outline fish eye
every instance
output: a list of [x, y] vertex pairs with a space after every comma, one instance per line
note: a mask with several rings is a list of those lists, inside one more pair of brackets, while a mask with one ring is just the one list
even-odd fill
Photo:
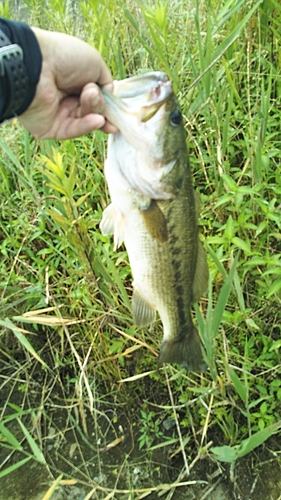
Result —
[[182, 118], [181, 112], [177, 109], [171, 113], [170, 120], [172, 126], [176, 126], [180, 125]]

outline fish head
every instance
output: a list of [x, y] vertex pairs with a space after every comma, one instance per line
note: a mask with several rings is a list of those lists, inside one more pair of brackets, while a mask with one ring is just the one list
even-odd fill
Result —
[[102, 89], [106, 104], [104, 113], [107, 119], [115, 125], [119, 130], [111, 139], [110, 145], [112, 149], [115, 145], [114, 153], [116, 157], [122, 158], [120, 166], [123, 178], [125, 178], [131, 188], [150, 198], [157, 199], [168, 199], [174, 189], [172, 171], [182, 151], [186, 151], [185, 135], [180, 107], [177, 99], [173, 92], [172, 84], [165, 72], [152, 72], [142, 75], [115, 82], [113, 94], [106, 90]]

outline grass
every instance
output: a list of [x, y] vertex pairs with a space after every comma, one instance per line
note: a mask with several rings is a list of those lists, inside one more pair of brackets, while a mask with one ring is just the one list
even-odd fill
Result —
[[[14, 121], [1, 126], [0, 191], [0, 355], [1, 361], [0, 388], [6, 399], [1, 408], [0, 447], [14, 450], [15, 462], [1, 460], [0, 477], [31, 459], [46, 463], [54, 481], [63, 474], [64, 480], [88, 485], [93, 498], [141, 498], [150, 492], [165, 491], [161, 474], [152, 480], [150, 470], [157, 474], [153, 456], [159, 449], [182, 459], [183, 473], [172, 475], [166, 498], [176, 489], [202, 456], [232, 464], [231, 475], [235, 462], [280, 431], [281, 391], [280, 367], [281, 237], [280, 195], [281, 191], [279, 40], [281, 9], [277, 1], [200, 2], [192, 0], [188, 10], [183, 1], [127, 2], [86, 0], [82, 2], [26, 0], [19, 5], [7, 2], [0, 4], [0, 15], [25, 19], [37, 26], [78, 35], [98, 48], [117, 79], [154, 69], [166, 71], [174, 83], [184, 114], [195, 187], [201, 194], [201, 232], [208, 255], [210, 278], [208, 294], [195, 309], [196, 319], [205, 345], [210, 371], [205, 375], [188, 374], [170, 365], [156, 373], [156, 358], [162, 334], [160, 322], [145, 330], [135, 329], [130, 312], [131, 279], [127, 256], [123, 248], [114, 254], [112, 242], [101, 235], [98, 228], [102, 212], [109, 201], [103, 173], [107, 137], [98, 132], [71, 142], [35, 141]], [[63, 421], [65, 439], [79, 450], [80, 462], [65, 453], [56, 413], [59, 406]], [[100, 449], [116, 442], [112, 452], [120, 472], [110, 468]], [[61, 462], [57, 465], [48, 446], [50, 429], [54, 429]], [[90, 449], [94, 454], [99, 473], [91, 474]], [[140, 459], [143, 473], [133, 473]], [[130, 446], [117, 440], [128, 435]], [[98, 481], [107, 473], [107, 484]]]

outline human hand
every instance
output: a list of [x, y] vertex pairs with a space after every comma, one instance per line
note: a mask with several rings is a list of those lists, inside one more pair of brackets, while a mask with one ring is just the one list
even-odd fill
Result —
[[24, 127], [28, 129], [35, 138], [54, 138], [59, 140], [73, 138], [90, 132], [95, 129], [100, 129], [106, 132], [115, 132], [116, 128], [112, 125], [102, 116], [104, 100], [99, 88], [94, 82], [107, 87], [112, 91], [112, 76], [98, 51], [80, 39], [61, 33], [47, 31], [36, 28], [32, 28], [38, 41], [42, 54], [42, 68], [35, 96], [30, 106], [19, 118]]

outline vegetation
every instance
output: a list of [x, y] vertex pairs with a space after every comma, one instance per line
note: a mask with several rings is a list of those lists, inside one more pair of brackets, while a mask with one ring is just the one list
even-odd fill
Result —
[[[156, 357], [162, 335], [160, 322], [147, 329], [135, 329], [130, 312], [131, 276], [125, 249], [114, 253], [112, 242], [98, 231], [102, 212], [109, 201], [103, 174], [107, 137], [99, 132], [69, 142], [36, 141], [14, 121], [1, 126], [0, 154], [0, 392], [0, 479], [31, 459], [46, 465], [54, 480], [53, 491], [61, 479], [87, 485], [93, 498], [143, 498], [151, 492], [180, 491], [189, 481], [182, 481], [201, 457], [231, 465], [230, 472], [234, 478], [236, 462], [280, 430], [281, 398], [280, 358], [281, 338], [281, 155], [280, 126], [281, 118], [280, 51], [281, 7], [277, 0], [191, 1], [188, 9], [182, 0], [137, 1], [105, 0], [25, 0], [19, 3], [6, 1], [0, 5], [0, 15], [23, 20], [38, 26], [77, 35], [96, 46], [117, 79], [151, 70], [165, 70], [173, 82], [181, 104], [185, 121], [195, 188], [200, 192], [202, 203], [200, 223], [210, 271], [209, 291], [194, 312], [205, 347], [210, 370], [205, 375], [189, 374], [172, 365], [156, 371]], [[184, 469], [176, 476], [171, 471], [168, 491], [154, 453], [170, 453], [170, 461], [182, 459], [175, 470]], [[113, 462], [108, 463], [104, 454], [109, 448]], [[98, 470], [92, 475], [92, 460]], [[141, 459], [141, 472], [135, 471]], [[279, 452], [273, 440], [272, 449]]]

